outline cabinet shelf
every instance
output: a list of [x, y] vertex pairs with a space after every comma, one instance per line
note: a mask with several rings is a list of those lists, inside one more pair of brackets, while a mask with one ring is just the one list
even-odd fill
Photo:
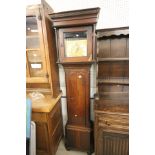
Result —
[[26, 38], [29, 39], [34, 38], [38, 38], [40, 37], [36, 34], [32, 34], [34, 35], [27, 35]]
[[105, 99], [105, 100], [109, 99], [114, 100], [119, 100], [117, 99], [122, 100], [128, 100], [129, 98], [129, 92], [99, 92], [99, 93], [94, 95], [94, 97], [96, 100], [101, 99]]
[[114, 93], [108, 92], [104, 93], [106, 92], [102, 93], [100, 93], [95, 95], [95, 109], [97, 110], [101, 110], [115, 112], [120, 112], [122, 111], [128, 113], [129, 96], [128, 92], [120, 92]]
[[40, 51], [40, 49], [38, 48], [30, 48], [26, 49], [26, 51]]
[[124, 57], [122, 58], [99, 58], [98, 56], [97, 61], [98, 62], [111, 61], [129, 61], [129, 58]]
[[[30, 60], [27, 62], [37, 64], [42, 64], [42, 60]], [[39, 68], [41, 68], [40, 66]]]
[[113, 84], [127, 84], [128, 86], [129, 82], [129, 78], [104, 78], [102, 79], [98, 79], [98, 83], [102, 83]]
[[27, 77], [26, 80], [27, 83], [48, 83], [49, 82], [48, 78], [44, 77]]

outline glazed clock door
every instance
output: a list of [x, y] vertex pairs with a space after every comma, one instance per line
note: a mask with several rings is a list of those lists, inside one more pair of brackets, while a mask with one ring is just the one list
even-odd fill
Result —
[[65, 62], [74, 62], [91, 61], [92, 59], [92, 28], [91, 26], [87, 26], [85, 27], [80, 27], [68, 28], [60, 29], [59, 32], [60, 41], [59, 45], [60, 49], [60, 61]]
[[39, 9], [35, 11], [34, 14], [26, 17], [26, 53], [27, 71], [27, 82], [48, 82], [46, 67], [46, 62], [44, 52], [44, 48], [42, 30], [42, 24]]
[[85, 126], [86, 124], [86, 108], [87, 86], [87, 81], [88, 79], [87, 72], [81, 69], [76, 69], [71, 68], [73, 69], [66, 69], [66, 76], [67, 94], [67, 100], [68, 118], [68, 123], [74, 125], [81, 126]]

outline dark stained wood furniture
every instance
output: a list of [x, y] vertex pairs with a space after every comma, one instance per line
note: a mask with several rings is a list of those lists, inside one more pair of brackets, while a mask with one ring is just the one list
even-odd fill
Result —
[[90, 8], [92, 9], [77, 10], [52, 14], [51, 13], [51, 18], [53, 22], [53, 25], [55, 29], [56, 35], [58, 55], [59, 57], [57, 62], [63, 65], [65, 72], [66, 87], [67, 97], [67, 104], [68, 120], [66, 126], [65, 133], [65, 141], [67, 149], [76, 149], [87, 152], [90, 155], [93, 151], [93, 128], [90, 119], [90, 67], [93, 62], [95, 62], [95, 25], [97, 22], [98, 15], [100, 8]]
[[97, 30], [97, 66], [98, 70], [97, 77], [97, 93], [95, 96], [95, 101], [94, 105], [95, 113], [95, 155], [129, 155], [129, 136], [128, 132], [129, 124], [129, 82], [129, 36], [128, 27], [121, 28], [117, 28], [109, 29]]
[[55, 33], [53, 28], [52, 30], [52, 22], [49, 16], [53, 11], [46, 2], [42, 0], [41, 4], [28, 6], [26, 12], [26, 68], [26, 87], [27, 97], [31, 98], [32, 102], [32, 119], [36, 124], [36, 155], [55, 155], [61, 138], [63, 134], [62, 122], [61, 105], [60, 100], [61, 96], [59, 84], [59, 80], [58, 67], [56, 63], [57, 58], [55, 38]]

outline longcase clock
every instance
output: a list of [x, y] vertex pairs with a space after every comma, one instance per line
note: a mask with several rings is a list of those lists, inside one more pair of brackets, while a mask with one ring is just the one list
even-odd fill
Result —
[[93, 151], [93, 128], [90, 119], [90, 68], [91, 64], [95, 61], [95, 28], [97, 21], [100, 8], [90, 8], [92, 9], [77, 10], [57, 13], [51, 14], [51, 19], [52, 19], [56, 34], [57, 49], [58, 59], [58, 63], [62, 64], [64, 68], [65, 74], [66, 87], [67, 97], [67, 106], [68, 120], [65, 129], [65, 143], [67, 149], [75, 149], [87, 152], [90, 155]]

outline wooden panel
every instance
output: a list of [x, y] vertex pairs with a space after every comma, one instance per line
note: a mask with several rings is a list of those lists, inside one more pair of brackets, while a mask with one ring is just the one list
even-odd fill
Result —
[[45, 77], [27, 77], [26, 80], [27, 83], [48, 83], [49, 82], [47, 78]]
[[129, 67], [129, 63], [127, 62], [120, 62], [122, 61], [118, 62], [114, 61], [115, 62], [100, 62], [98, 66], [98, 78], [102, 78], [113, 77], [128, 77], [129, 75], [128, 71]]
[[[88, 81], [87, 76], [85, 72], [77, 72], [77, 92], [78, 100], [78, 104], [80, 104], [78, 115], [79, 117], [80, 115], [80, 117], [79, 121], [76, 121], [77, 125], [79, 124], [84, 125], [85, 125], [86, 121], [86, 99], [85, 101], [86, 97], [86, 90], [87, 88], [86, 83], [87, 85], [86, 81], [87, 79]], [[76, 111], [77, 113], [77, 108]]]
[[129, 92], [129, 86], [127, 85], [111, 84], [99, 84], [98, 86], [99, 92]]
[[[99, 94], [98, 99], [96, 99], [94, 104], [95, 114], [98, 110], [99, 111], [103, 113], [104, 112], [121, 113], [127, 113], [128, 115], [129, 111], [129, 96], [127, 92], [104, 92]], [[117, 120], [117, 117], [116, 118]]]
[[123, 89], [124, 92], [129, 92], [129, 86], [124, 86]]
[[110, 61], [128, 61], [129, 59], [130, 58], [123, 57], [121, 58], [97, 58], [97, 62], [101, 62]]
[[75, 113], [77, 113], [76, 109], [78, 108], [78, 103], [77, 103], [78, 101], [76, 100], [77, 92], [77, 79], [76, 74], [78, 74], [74, 71], [69, 71], [67, 72], [66, 73], [66, 83], [67, 91], [66, 89], [67, 93], [67, 102], [68, 118], [68, 122], [72, 124], [73, 123], [75, 123], [75, 115], [78, 115]]
[[35, 122], [47, 122], [47, 118], [46, 113], [42, 113], [34, 112], [32, 114], [32, 120]]
[[91, 137], [90, 134], [92, 134], [91, 130], [88, 128], [80, 128], [76, 126], [71, 126], [73, 127], [67, 126], [66, 132], [67, 138], [67, 146], [69, 146], [71, 148], [76, 148], [80, 150], [87, 151], [85, 150], [89, 150], [91, 149], [90, 146], [91, 148], [90, 144], [91, 146], [90, 137]]
[[52, 19], [54, 23], [52, 24], [56, 27], [65, 27], [74, 26], [89, 25], [97, 23], [98, 14], [100, 9], [101, 8], [90, 8], [92, 9], [88, 9], [78, 10], [68, 11], [57, 13], [51, 14], [51, 19]]
[[[26, 83], [26, 88], [29, 88], [27, 89], [31, 88], [38, 89], [39, 88], [48, 89], [52, 90], [50, 88], [50, 84], [48, 83]], [[51, 92], [51, 94], [52, 94], [52, 93]]]
[[86, 100], [85, 102], [86, 94], [86, 76], [84, 71], [79, 69], [75, 69], [73, 70], [69, 70], [66, 72], [67, 96], [68, 94], [67, 101], [68, 115], [68, 119], [69, 123], [79, 125], [84, 125], [84, 127], [86, 122], [85, 117], [86, 114], [85, 111]]
[[45, 50], [46, 60], [48, 65], [47, 68], [49, 75], [50, 84], [53, 94], [54, 98], [55, 97], [59, 94], [60, 89], [59, 82], [59, 76], [58, 65], [56, 64], [57, 58], [56, 48], [55, 35], [54, 29], [51, 28], [51, 24], [52, 24], [51, 20], [50, 20], [48, 15], [46, 11], [46, 15], [44, 16], [43, 17], [43, 25], [41, 25], [45, 28], [43, 30], [44, 40]]
[[127, 45], [126, 56], [129, 57], [129, 38], [127, 38], [126, 40], [127, 44], [126, 42]]
[[100, 137], [97, 146], [96, 144], [97, 150], [97, 151], [96, 155], [129, 155], [129, 140], [128, 135], [124, 134], [119, 134], [103, 132], [102, 130], [98, 131], [100, 132], [100, 136], [98, 137]]
[[118, 28], [112, 28], [100, 29], [96, 30], [97, 34], [97, 38], [100, 39], [106, 38], [109, 37], [123, 37], [121, 36], [126, 37], [130, 36], [129, 35], [129, 27], [118, 27], [120, 28], [116, 27]]
[[36, 123], [36, 144], [37, 154], [40, 153], [48, 153], [49, 151], [49, 145], [48, 132], [48, 128], [46, 123]]
[[120, 39], [111, 39], [111, 54], [110, 52], [111, 57], [115, 57], [116, 58], [121, 57], [125, 57], [126, 55], [126, 38], [122, 38]]
[[125, 77], [129, 77], [129, 62], [124, 62], [124, 75]]
[[54, 131], [58, 123], [62, 118], [61, 117], [61, 112], [60, 103], [57, 103], [57, 105], [49, 115], [50, 120], [50, 124], [51, 128], [50, 129], [53, 136], [54, 132]]
[[106, 39], [105, 39], [101, 40], [103, 39], [98, 40], [98, 48], [97, 46], [98, 50], [98, 57], [101, 58], [128, 58], [129, 56], [129, 49], [128, 40], [130, 39], [126, 38], [108, 38]]
[[67, 129], [66, 132], [67, 146], [67, 147], [70, 146], [71, 148], [75, 148], [78, 147], [79, 142], [78, 142], [77, 138], [79, 137], [77, 135], [76, 137], [76, 132], [73, 130], [69, 131], [71, 130]]
[[111, 68], [110, 72], [110, 76], [115, 77], [123, 77], [123, 67], [124, 63], [120, 62], [118, 63], [114, 62], [110, 64], [109, 64]]
[[104, 57], [105, 58], [110, 57], [110, 39], [106, 39], [108, 40], [99, 40], [98, 43], [98, 57]]
[[122, 133], [120, 132], [127, 133], [128, 133], [128, 128], [129, 124], [128, 119], [128, 115], [122, 115], [112, 114], [114, 115], [110, 114], [103, 114], [99, 116], [98, 117], [98, 126], [103, 128], [104, 131], [109, 131], [117, 133], [116, 132]]
[[99, 63], [98, 68], [98, 78], [102, 78], [107, 77], [110, 75], [110, 63], [108, 62], [104, 62], [106, 63]]
[[59, 120], [58, 124], [56, 125], [52, 138], [51, 136], [52, 144], [51, 144], [53, 155], [55, 155], [56, 152], [61, 138], [63, 134], [62, 125], [62, 120]]

